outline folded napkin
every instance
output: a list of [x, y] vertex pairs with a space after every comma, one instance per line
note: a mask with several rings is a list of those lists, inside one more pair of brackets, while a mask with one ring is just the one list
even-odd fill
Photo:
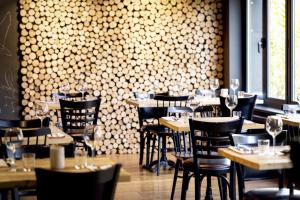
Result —
[[46, 135], [50, 138], [62, 138], [66, 136], [62, 133], [53, 133]]
[[252, 154], [254, 153], [252, 148], [251, 147], [247, 147], [247, 146], [242, 145], [240, 146], [230, 146], [228, 147], [229, 149], [241, 154]]

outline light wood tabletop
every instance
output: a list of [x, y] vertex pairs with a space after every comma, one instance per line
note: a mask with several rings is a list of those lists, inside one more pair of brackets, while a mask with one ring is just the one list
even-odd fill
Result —
[[[126, 103], [133, 106], [141, 108], [144, 107], [157, 107], [157, 101], [153, 99], [142, 100], [134, 99], [125, 99]], [[199, 107], [200, 106], [211, 105], [220, 105], [220, 99], [218, 98], [200, 98], [202, 99], [198, 99], [200, 103]], [[159, 102], [159, 106], [163, 106], [162, 102]]]
[[[189, 124], [187, 119], [182, 119], [174, 120], [174, 118], [170, 117], [164, 117], [159, 119], [159, 123], [175, 131], [180, 131], [178, 132], [185, 131], [189, 131], [190, 129]], [[211, 122], [221, 122], [230, 121], [238, 118], [228, 117], [207, 117], [205, 118], [196, 118], [196, 120], [206, 121]], [[248, 129], [263, 129], [265, 128], [265, 124], [261, 124], [253, 122], [248, 120], [244, 120], [244, 123], [242, 128], [247, 130]]]
[[[283, 169], [287, 169], [292, 167], [292, 163], [289, 157], [290, 156], [286, 154], [284, 155], [265, 155], [251, 154], [247, 154], [239, 153], [229, 148], [219, 148], [218, 151], [219, 155], [223, 156], [235, 162], [243, 165], [250, 168], [258, 170], [264, 170]], [[275, 149], [276, 152], [280, 152], [281, 150], [286, 149], [289, 147], [287, 146], [276, 146]]]
[[[17, 171], [10, 171], [9, 167], [0, 166], [0, 188], [26, 187], [31, 187], [35, 186], [36, 182], [35, 172], [34, 171], [28, 172], [24, 172], [22, 168], [22, 161], [18, 160], [16, 163], [17, 167]], [[74, 166], [75, 162], [75, 158], [66, 158], [65, 163], [65, 169], [62, 170], [77, 173], [88, 171], [88, 169], [83, 169], [77, 170]], [[116, 164], [116, 163], [108, 158], [102, 157], [98, 157], [88, 161], [100, 167], [104, 167], [108, 165]], [[123, 169], [121, 167], [121, 169], [118, 182], [129, 182], [131, 178], [129, 173]], [[49, 169], [50, 167], [50, 163], [49, 159], [36, 159], [36, 167], [45, 168]]]

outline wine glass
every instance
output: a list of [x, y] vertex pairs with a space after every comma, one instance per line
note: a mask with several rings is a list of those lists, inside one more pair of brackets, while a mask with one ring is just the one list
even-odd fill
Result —
[[192, 110], [192, 118], [196, 117], [195, 116], [195, 110], [199, 107], [200, 103], [200, 101], [196, 98], [194, 97], [196, 96], [192, 96], [188, 99], [187, 103], [187, 107], [190, 107]]
[[219, 86], [219, 79], [215, 78], [214, 78], [210, 80], [210, 87], [213, 91], [213, 92], [214, 97], [216, 97], [216, 93], [215, 92], [217, 88], [218, 90]]
[[86, 82], [85, 82], [81, 84], [80, 84], [78, 89], [79, 91], [79, 93], [80, 91], [82, 95], [82, 99], [84, 99], [84, 95], [87, 90], [88, 90], [88, 86]]
[[49, 108], [47, 103], [45, 102], [41, 102], [43, 101], [39, 102], [36, 105], [36, 112], [35, 110], [36, 117], [40, 119], [41, 123], [41, 127], [43, 127], [43, 117], [47, 116], [48, 112], [49, 112]]
[[86, 145], [91, 148], [92, 157], [95, 157], [95, 151], [96, 147], [100, 145], [100, 141], [102, 140], [103, 136], [100, 126], [96, 125], [89, 125], [85, 127], [84, 131], [84, 135], [83, 137]]
[[283, 127], [283, 123], [281, 118], [280, 116], [272, 115], [273, 116], [268, 116], [266, 120], [266, 131], [272, 136], [273, 140], [273, 154], [275, 155], [276, 136], [280, 133], [281, 133]]
[[232, 117], [232, 113], [233, 109], [237, 106], [238, 102], [238, 99], [236, 95], [228, 95], [225, 100], [225, 104], [230, 111], [230, 117]]
[[16, 171], [15, 166], [16, 168], [15, 162], [16, 150], [22, 146], [23, 137], [23, 133], [21, 129], [17, 127], [12, 127], [14, 128], [9, 128], [5, 131], [4, 140], [6, 147], [10, 152], [11, 153], [8, 153], [7, 163], [12, 167], [12, 171]]
[[230, 87], [233, 91], [235, 96], [235, 94], [236, 89], [238, 89], [239, 85], [239, 79], [231, 79], [230, 83]]
[[64, 95], [65, 98], [67, 98], [66, 94], [69, 92], [70, 88], [70, 87], [69, 83], [66, 84], [61, 86], [60, 90]]

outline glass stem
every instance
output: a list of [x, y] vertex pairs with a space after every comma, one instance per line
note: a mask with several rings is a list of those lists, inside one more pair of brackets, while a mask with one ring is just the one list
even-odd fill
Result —
[[276, 138], [277, 137], [273, 136], [273, 152], [275, 156], [275, 148], [276, 142]]
[[91, 148], [91, 155], [94, 159], [95, 155], [95, 148]]
[[232, 117], [232, 114], [233, 110], [231, 108], [230, 110], [230, 117]]

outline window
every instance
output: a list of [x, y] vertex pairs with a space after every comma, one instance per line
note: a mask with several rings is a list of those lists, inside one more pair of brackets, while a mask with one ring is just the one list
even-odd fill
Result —
[[279, 108], [284, 103], [300, 101], [300, 0], [247, 0], [247, 91], [252, 92], [261, 90], [266, 104], [270, 106]]

